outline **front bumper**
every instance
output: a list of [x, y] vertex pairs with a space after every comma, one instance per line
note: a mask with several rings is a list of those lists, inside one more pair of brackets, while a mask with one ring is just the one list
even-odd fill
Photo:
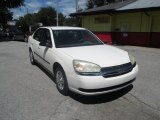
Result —
[[72, 77], [70, 74], [69, 79], [69, 86], [70, 90], [83, 95], [93, 95], [102, 94], [106, 93], [111, 92], [122, 89], [122, 88], [126, 87], [132, 83], [135, 79], [137, 75], [138, 71], [138, 65], [136, 65], [132, 70], [131, 72], [121, 75], [115, 77], [105, 78], [102, 76], [84, 76], [75, 74], [74, 76], [72, 73]]

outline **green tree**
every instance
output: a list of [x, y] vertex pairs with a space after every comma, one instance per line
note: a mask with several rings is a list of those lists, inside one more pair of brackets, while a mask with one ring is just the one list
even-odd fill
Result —
[[14, 8], [24, 5], [24, 0], [0, 0], [1, 1], [0, 4], [0, 9], [5, 9], [3, 8], [7, 9], [10, 8]]
[[6, 23], [8, 20], [12, 20], [13, 13], [11, 12], [9, 11], [11, 10], [5, 9], [4, 9], [0, 11], [0, 23]]
[[[57, 23], [57, 13], [55, 9], [51, 7], [47, 7], [45, 8], [41, 8], [39, 12], [37, 14], [39, 21], [39, 22], [43, 23], [44, 26], [55, 26]], [[58, 19], [59, 25], [61, 25], [62, 26], [64, 22], [65, 18], [65, 17], [62, 13], [58, 13]]]
[[105, 0], [94, 0], [94, 2], [97, 7], [105, 5]]
[[88, 0], [86, 5], [87, 7], [87, 9], [93, 8], [94, 6], [97, 7], [105, 5], [111, 3], [120, 2], [125, 0]]
[[44, 26], [49, 26], [56, 25], [56, 10], [55, 9], [51, 7], [46, 7], [48, 8], [41, 8], [37, 15], [38, 15], [39, 21], [39, 22], [43, 23]]
[[0, 23], [5, 24], [7, 24], [5, 23], [9, 20], [13, 20], [12, 19], [13, 14], [9, 11], [10, 8], [14, 8], [18, 7], [22, 5], [24, 5], [24, 0], [0, 0]]
[[93, 8], [94, 6], [97, 7], [105, 5], [106, 0], [88, 0], [86, 5], [87, 7], [87, 9]]
[[21, 27], [23, 31], [29, 31], [29, 26], [32, 25], [33, 25], [39, 22], [39, 21], [38, 17], [36, 13], [32, 14], [28, 14], [24, 16], [19, 18], [20, 19], [16, 22], [16, 26], [19, 27]]
[[81, 17], [70, 17], [66, 18], [64, 22], [64, 26], [76, 26], [81, 27], [82, 26], [81, 22], [82, 23]]
[[[19, 26], [17, 27], [21, 26], [21, 27], [24, 31], [28, 31], [30, 25], [37, 25], [37, 23], [41, 23], [45, 26], [55, 26], [57, 22], [56, 19], [56, 11], [55, 9], [51, 7], [46, 7], [48, 8], [41, 8], [38, 12], [38, 13], [29, 14], [22, 16], [24, 17], [19, 18], [19, 19], [16, 24], [16, 26]], [[62, 26], [64, 25], [65, 18], [63, 14], [61, 13], [58, 14], [59, 20], [59, 25]]]
[[87, 7], [87, 9], [93, 8], [94, 7], [94, 3], [93, 0], [88, 0], [86, 5]]
[[59, 20], [58, 18], [59, 26], [63, 26], [66, 18], [65, 17], [62, 13], [59, 13], [58, 16]]

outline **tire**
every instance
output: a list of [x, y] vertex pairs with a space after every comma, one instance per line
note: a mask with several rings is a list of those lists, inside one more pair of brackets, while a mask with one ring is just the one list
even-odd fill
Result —
[[55, 72], [55, 76], [56, 84], [58, 91], [62, 94], [66, 96], [69, 94], [69, 89], [67, 79], [64, 71], [61, 67], [57, 67], [56, 71]]
[[32, 50], [29, 50], [29, 55], [31, 64], [34, 65], [35, 65], [35, 61], [34, 56]]

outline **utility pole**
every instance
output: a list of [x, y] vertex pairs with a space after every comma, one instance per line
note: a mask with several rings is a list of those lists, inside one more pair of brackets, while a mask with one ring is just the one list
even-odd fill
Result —
[[27, 16], [28, 14], [28, 7], [27, 9]]
[[[29, 32], [31, 32], [31, 29], [29, 24], [28, 17], [26, 17], [26, 21], [28, 28]], [[28, 8], [26, 6], [26, 15], [28, 15]]]
[[78, 10], [78, 0], [76, 0], [76, 13]]
[[58, 0], [57, 1], [56, 5], [57, 4], [56, 8], [57, 6], [57, 26], [59, 26], [59, 24], [58, 20], [59, 22], [58, 17], [58, 7], [59, 5]]

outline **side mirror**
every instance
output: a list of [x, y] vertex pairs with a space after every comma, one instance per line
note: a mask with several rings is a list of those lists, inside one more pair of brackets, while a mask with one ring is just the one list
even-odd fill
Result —
[[47, 40], [46, 45], [46, 47], [51, 48], [52, 48], [52, 44], [51, 40]]

